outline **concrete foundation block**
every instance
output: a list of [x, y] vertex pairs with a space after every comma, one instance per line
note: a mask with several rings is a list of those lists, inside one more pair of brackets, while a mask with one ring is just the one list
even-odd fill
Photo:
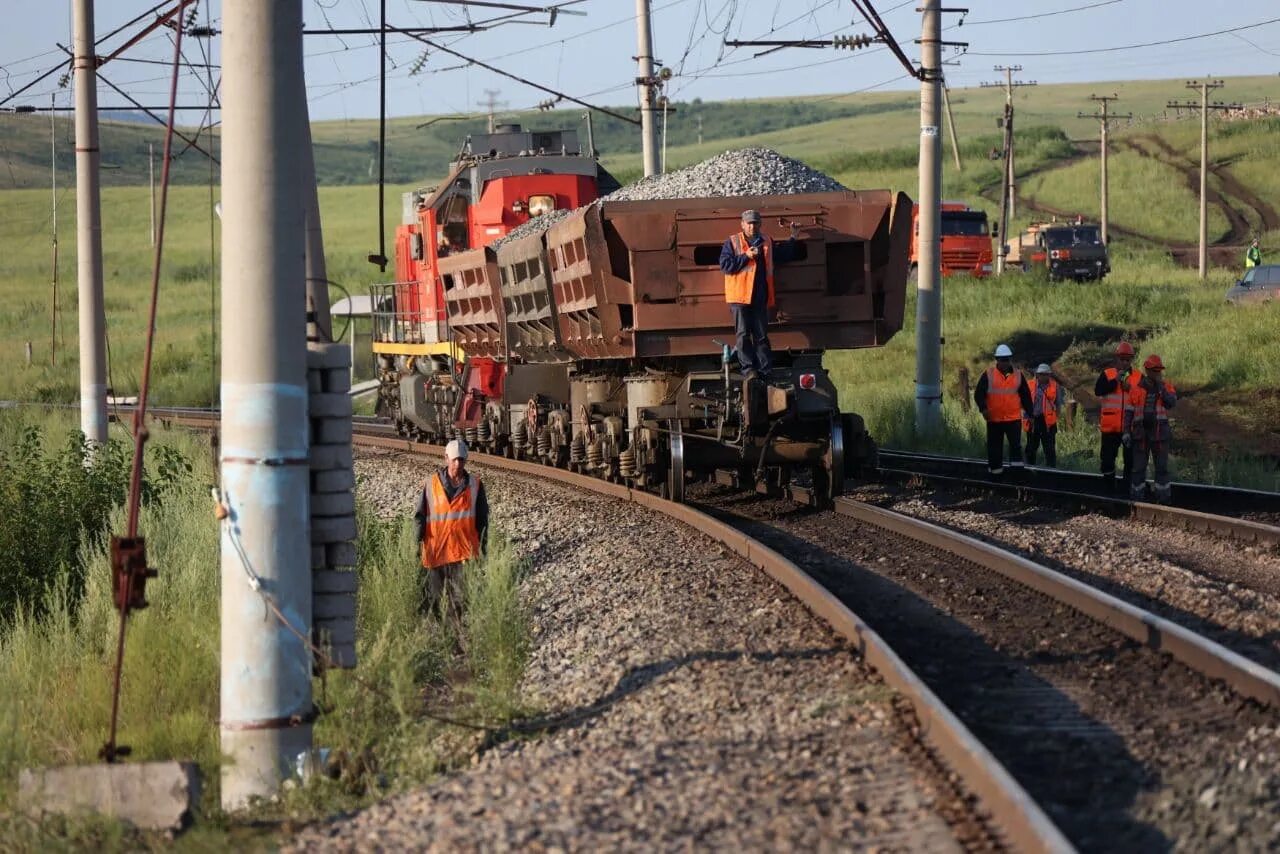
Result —
[[159, 762], [107, 764], [21, 770], [19, 777], [19, 808], [31, 815], [46, 813], [71, 814], [89, 812], [127, 821], [139, 828], [155, 830], [180, 829], [193, 813], [199, 800], [200, 780], [197, 766], [193, 763], [167, 761]]
[[349, 442], [345, 444], [313, 444], [310, 449], [310, 467], [312, 471], [327, 471], [333, 469], [351, 469], [353, 465], [353, 457], [352, 448]]
[[354, 643], [352, 644], [339, 644], [331, 646], [328, 650], [328, 655], [332, 666], [344, 669], [354, 669], [357, 665], [356, 648]]
[[349, 617], [338, 617], [330, 619], [315, 619], [313, 629], [319, 645], [323, 647], [326, 643], [334, 646], [355, 644], [356, 634], [356, 623], [355, 616]]
[[307, 366], [309, 370], [315, 369], [338, 368], [349, 367], [351, 363], [350, 347], [345, 344], [309, 343], [307, 353]]
[[312, 418], [311, 423], [312, 444], [350, 444], [352, 437], [352, 421], [348, 418]]
[[326, 369], [322, 373], [322, 391], [330, 393], [348, 393], [351, 387], [350, 369], [349, 365], [339, 368]]
[[312, 570], [323, 570], [328, 566], [325, 548], [323, 544], [313, 544], [311, 548], [311, 563], [310, 565]]
[[354, 540], [357, 534], [356, 521], [354, 515], [332, 517], [324, 517], [312, 516], [311, 521], [311, 540], [312, 544], [340, 543]]
[[313, 494], [311, 498], [311, 513], [315, 516], [339, 516], [355, 514], [355, 497], [351, 491], [342, 492]]
[[311, 476], [311, 490], [313, 497], [318, 494], [348, 492], [355, 488], [355, 482], [354, 471], [350, 468], [339, 468], [328, 470], [313, 470]]
[[308, 405], [309, 415], [313, 418], [329, 417], [350, 418], [353, 412], [352, 400], [349, 395], [342, 393], [321, 393], [310, 395]]
[[322, 374], [318, 371], [313, 371], [309, 370], [307, 374], [308, 390], [311, 395], [323, 392]]
[[325, 621], [356, 616], [356, 596], [352, 593], [320, 594], [313, 591], [312, 603], [313, 613], [313, 621]]
[[357, 563], [357, 551], [355, 543], [334, 543], [326, 544], [326, 562], [329, 568], [348, 567], [354, 567]]
[[350, 571], [336, 571], [326, 569], [312, 573], [313, 596], [317, 597], [324, 594], [355, 594], [358, 583], [357, 573]]

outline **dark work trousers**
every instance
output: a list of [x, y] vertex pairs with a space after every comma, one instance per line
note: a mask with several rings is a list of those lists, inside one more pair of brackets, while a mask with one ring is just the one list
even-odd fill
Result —
[[457, 625], [461, 621], [464, 595], [462, 573], [463, 563], [450, 563], [434, 569], [422, 568], [422, 611], [427, 614], [434, 613], [442, 617], [449, 616]]
[[1026, 461], [1027, 465], [1035, 465], [1038, 450], [1042, 445], [1044, 452], [1047, 467], [1056, 467], [1056, 423], [1052, 426], [1046, 426], [1044, 416], [1038, 416], [1033, 420], [1032, 427], [1027, 436]]
[[1170, 494], [1170, 474], [1168, 466], [1170, 442], [1155, 442], [1135, 441], [1133, 447], [1133, 465], [1130, 491], [1132, 500], [1139, 500], [1144, 497], [1149, 456], [1154, 459], [1154, 480], [1156, 501], [1167, 504]]
[[768, 312], [767, 305], [753, 305], [730, 304], [735, 326], [737, 354], [741, 369], [744, 373], [753, 369], [763, 378], [767, 378], [772, 368], [772, 354], [767, 332]]
[[1021, 419], [1003, 422], [987, 422], [987, 446], [989, 470], [993, 471], [1003, 468], [1003, 445], [1006, 438], [1009, 446], [1009, 459], [1011, 463], [1021, 465], [1023, 458], [1021, 444]]
[[1123, 484], [1130, 484], [1132, 479], [1133, 461], [1133, 448], [1123, 447], [1121, 433], [1101, 433], [1100, 470], [1104, 478], [1104, 485], [1109, 490], [1114, 490], [1115, 486], [1114, 478], [1115, 476], [1117, 451], [1122, 451], [1123, 467]]

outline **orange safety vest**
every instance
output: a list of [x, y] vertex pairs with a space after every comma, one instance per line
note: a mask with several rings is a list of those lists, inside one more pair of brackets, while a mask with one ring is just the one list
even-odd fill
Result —
[[[1141, 432], [1138, 428], [1142, 425], [1133, 423], [1140, 422], [1144, 415], [1147, 392], [1147, 388], [1139, 384], [1132, 387], [1127, 394], [1124, 408], [1126, 412], [1131, 413], [1130, 431], [1136, 435]], [[1163, 441], [1169, 439], [1171, 435], [1168, 412], [1161, 396], [1155, 398], [1154, 411], [1156, 419], [1157, 441]], [[1165, 382], [1163, 385], [1166, 390], [1176, 395], [1176, 390], [1171, 383]]]
[[[1119, 434], [1123, 432], [1123, 410], [1127, 392], [1137, 387], [1141, 379], [1140, 374], [1136, 371], [1131, 369], [1124, 383], [1120, 383], [1114, 391], [1104, 396], [1101, 401], [1100, 428], [1102, 433], [1108, 433]], [[1108, 380], [1117, 380], [1119, 375], [1117, 369], [1113, 367], [1105, 369], [1104, 374]]]
[[[1058, 421], [1057, 410], [1057, 402], [1059, 386], [1055, 379], [1050, 378], [1045, 390], [1045, 407], [1043, 412], [1046, 428], [1054, 427]], [[1038, 379], [1032, 379], [1028, 383], [1032, 399], [1034, 404], [1037, 388]], [[1034, 424], [1034, 418], [1023, 418], [1023, 432], [1030, 432]]]
[[993, 365], [987, 372], [986, 418], [988, 422], [999, 423], [1019, 420], [1022, 412], [1019, 390], [1023, 378], [1020, 372], [1015, 369], [1006, 377]]
[[433, 570], [447, 564], [463, 562], [479, 554], [480, 544], [475, 517], [475, 510], [480, 483], [475, 475], [469, 475], [469, 487], [459, 492], [452, 501], [448, 499], [440, 473], [435, 472], [424, 489], [425, 497], [426, 524], [421, 549], [422, 567]]
[[[751, 259], [745, 268], [737, 273], [725, 275], [725, 297], [727, 303], [746, 305], [750, 304], [754, 285], [756, 266], [759, 260]], [[767, 303], [769, 307], [775, 306], [775, 297], [772, 256], [773, 241], [768, 235], [764, 235], [762, 247], [762, 258], [765, 265], [768, 298]], [[734, 250], [738, 255], [745, 255], [749, 244], [741, 231], [731, 237]]]

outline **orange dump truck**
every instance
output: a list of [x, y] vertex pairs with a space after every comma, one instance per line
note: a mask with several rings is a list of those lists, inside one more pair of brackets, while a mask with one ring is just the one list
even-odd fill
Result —
[[[943, 275], [966, 274], [977, 277], [984, 277], [991, 274], [993, 261], [992, 238], [986, 213], [972, 208], [965, 202], [948, 201], [941, 203], [941, 270]], [[917, 204], [913, 213], [913, 230], [914, 238], [911, 245], [911, 265], [914, 270], [918, 262], [919, 208]]]

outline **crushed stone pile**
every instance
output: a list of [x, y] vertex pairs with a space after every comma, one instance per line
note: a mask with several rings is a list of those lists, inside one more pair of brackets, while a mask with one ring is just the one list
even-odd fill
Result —
[[834, 179], [798, 161], [762, 146], [729, 151], [683, 169], [646, 178], [624, 187], [605, 197], [606, 201], [651, 200], [684, 198], [771, 195], [840, 191], [848, 189]]

